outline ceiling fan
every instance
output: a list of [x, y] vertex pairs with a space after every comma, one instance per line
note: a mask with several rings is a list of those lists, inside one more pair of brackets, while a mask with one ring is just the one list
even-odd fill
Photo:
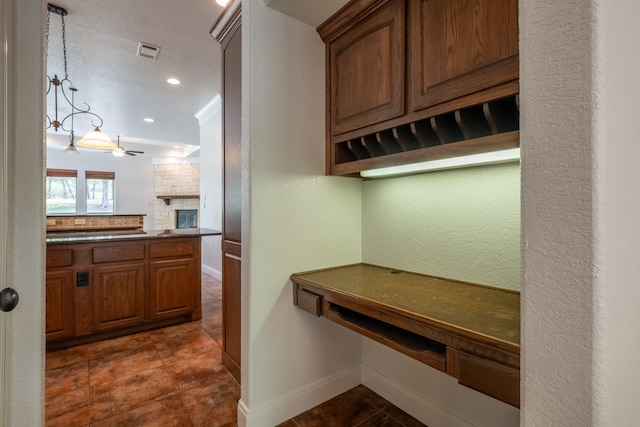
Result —
[[106, 153], [110, 153], [114, 156], [119, 157], [121, 157], [125, 155], [135, 156], [138, 154], [144, 154], [144, 152], [143, 151], [139, 151], [127, 150], [123, 147], [120, 146], [119, 136], [118, 134], [117, 141], [117, 147], [109, 151], [106, 151]]

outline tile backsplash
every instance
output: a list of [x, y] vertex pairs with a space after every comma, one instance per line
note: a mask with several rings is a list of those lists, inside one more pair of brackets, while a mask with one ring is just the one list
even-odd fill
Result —
[[82, 230], [124, 229], [142, 229], [144, 224], [144, 215], [106, 215], [102, 216], [90, 215], [75, 215], [71, 216], [46, 216], [46, 228], [47, 232], [53, 231]]

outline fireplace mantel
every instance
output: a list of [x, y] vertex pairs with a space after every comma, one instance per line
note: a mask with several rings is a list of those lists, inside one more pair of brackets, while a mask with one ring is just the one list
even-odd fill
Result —
[[199, 199], [200, 196], [196, 194], [197, 195], [158, 195], [157, 197], [158, 199], [162, 199], [167, 206], [170, 206], [172, 198], [173, 199]]

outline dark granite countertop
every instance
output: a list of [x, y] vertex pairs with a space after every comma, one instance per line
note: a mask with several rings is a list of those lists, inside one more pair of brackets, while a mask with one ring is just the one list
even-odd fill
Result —
[[188, 229], [147, 230], [141, 231], [136, 230], [111, 232], [107, 230], [101, 231], [92, 231], [80, 232], [76, 231], [47, 233], [46, 238], [46, 244], [53, 244], [84, 243], [109, 241], [107, 242], [151, 239], [209, 236], [221, 235], [221, 231], [203, 228], [190, 228]]

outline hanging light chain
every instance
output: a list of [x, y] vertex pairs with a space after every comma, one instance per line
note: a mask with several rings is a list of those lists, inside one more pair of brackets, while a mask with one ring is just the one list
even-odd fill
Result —
[[63, 53], [64, 65], [65, 79], [68, 79], [67, 63], [67, 59], [66, 38], [66, 29], [64, 15], [61, 15], [62, 29], [62, 33]]

